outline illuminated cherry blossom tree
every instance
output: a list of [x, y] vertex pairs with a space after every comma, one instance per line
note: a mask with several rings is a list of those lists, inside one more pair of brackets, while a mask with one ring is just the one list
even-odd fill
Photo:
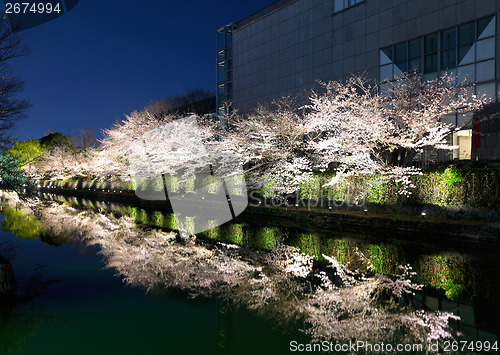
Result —
[[224, 143], [228, 149], [232, 149], [241, 155], [244, 162], [248, 164], [247, 174], [250, 186], [259, 187], [270, 181], [278, 192], [290, 193], [296, 190], [299, 182], [311, 175], [313, 164], [306, 142], [306, 117], [304, 111], [296, 109], [295, 103], [289, 98], [284, 98], [266, 106], [261, 106], [253, 113], [247, 116], [233, 114], [228, 117], [228, 131], [224, 139]]
[[[290, 98], [284, 98], [245, 116], [229, 111], [222, 130], [220, 122], [209, 116], [195, 117], [208, 159], [216, 155], [222, 161], [215, 165], [219, 168], [225, 168], [224, 157], [239, 155], [245, 164], [248, 182], [253, 187], [272, 186], [277, 193], [295, 193], [300, 183], [316, 172], [334, 168], [336, 174], [331, 185], [348, 175], [382, 175], [410, 188], [410, 176], [420, 172], [412, 166], [415, 155], [427, 147], [450, 149], [447, 138], [457, 127], [442, 122], [442, 116], [450, 114], [465, 114], [479, 109], [487, 100], [471, 95], [469, 83], [457, 83], [454, 77], [447, 75], [433, 81], [424, 82], [418, 73], [403, 74], [384, 86], [383, 91], [363, 77], [353, 76], [344, 81], [334, 81], [323, 84], [323, 92], [311, 94], [308, 104], [299, 107]], [[137, 160], [138, 146], [144, 145], [146, 139], [149, 146], [149, 160], [167, 170], [167, 166], [175, 166], [187, 160], [172, 152], [173, 141], [182, 142], [182, 151], [195, 151], [192, 145], [199, 143], [199, 139], [193, 139], [193, 129], [188, 125], [179, 125], [174, 137], [168, 137], [160, 127], [184, 117], [171, 113], [161, 115], [157, 112], [150, 113], [147, 108], [130, 114], [122, 121], [105, 131], [100, 147], [87, 149], [83, 155], [70, 152], [55, 151], [52, 157], [41, 157], [39, 167], [40, 175], [56, 177], [83, 176], [120, 179], [127, 181], [131, 179], [131, 160]]]
[[437, 79], [430, 81], [422, 81], [422, 76], [416, 73], [407, 73], [390, 83], [382, 94], [382, 101], [385, 107], [384, 113], [391, 126], [391, 134], [380, 142], [380, 153], [390, 166], [409, 166], [415, 155], [425, 147], [431, 147], [445, 149], [454, 149], [448, 144], [447, 137], [452, 131], [462, 128], [441, 122], [444, 115], [452, 115], [469, 114], [472, 118], [472, 113], [479, 110], [488, 101], [485, 95], [479, 97], [473, 94], [473, 85], [466, 81], [459, 83], [454, 76], [446, 74]]
[[91, 164], [92, 152], [82, 151], [71, 146], [61, 145], [57, 145], [45, 151], [38, 159], [34, 165], [34, 176], [40, 179], [59, 179], [81, 177], [92, 177], [91, 171], [92, 169]]
[[321, 152], [325, 163], [335, 161], [342, 164], [344, 169], [366, 172], [384, 171], [395, 166], [408, 167], [417, 153], [425, 147], [431, 147], [445, 149], [454, 149], [448, 143], [446, 138], [456, 127], [441, 121], [442, 117], [449, 114], [462, 114], [479, 109], [485, 100], [470, 93], [470, 86], [466, 83], [457, 83], [454, 77], [447, 75], [432, 81], [423, 81], [421, 76], [415, 73], [403, 75], [387, 85], [383, 93], [373, 87], [362, 77], [352, 77], [345, 82], [331, 82], [324, 85], [326, 93], [312, 95], [310, 107], [312, 111], [308, 118], [308, 131], [317, 132], [318, 136], [311, 143], [312, 147]]
[[311, 98], [310, 113], [307, 119], [307, 129], [309, 137], [313, 137], [309, 143], [312, 149], [316, 151], [324, 168], [328, 163], [335, 162], [339, 165], [336, 176], [330, 183], [335, 183], [345, 175], [382, 174], [402, 185], [401, 193], [408, 195], [411, 184], [409, 177], [420, 172], [411, 166], [414, 157], [426, 147], [445, 149], [457, 148], [448, 144], [447, 138], [454, 130], [460, 128], [440, 121], [444, 116], [450, 114], [463, 114], [477, 111], [487, 100], [483, 97], [479, 98], [471, 93], [471, 85], [467, 83], [457, 83], [453, 76], [447, 75], [432, 81], [424, 81], [418, 73], [408, 73], [387, 84], [383, 93], [362, 77], [353, 76], [344, 82], [331, 82], [324, 85], [326, 92], [322, 94], [313, 94]]
[[114, 124], [112, 128], [103, 130], [104, 138], [100, 141], [101, 145], [94, 153], [92, 165], [97, 176], [101, 177], [108, 176], [129, 180], [128, 169], [129, 163], [127, 158], [127, 154], [134, 140], [140, 137], [145, 133], [156, 128], [162, 124], [173, 120], [174, 116], [161, 116], [161, 118], [152, 115], [147, 111], [134, 111], [123, 120]]
[[267, 182], [274, 182], [277, 192], [293, 192], [301, 180], [306, 179], [315, 171], [323, 171], [335, 164], [337, 173], [332, 183], [347, 175], [382, 174], [406, 185], [410, 184], [409, 176], [419, 172], [410, 166], [417, 153], [428, 147], [443, 149], [454, 149], [448, 144], [447, 137], [458, 127], [442, 122], [443, 116], [450, 114], [464, 114], [478, 110], [486, 101], [484, 97], [479, 98], [471, 93], [471, 85], [467, 83], [457, 83], [455, 77], [448, 75], [426, 83], [418, 73], [405, 74], [386, 84], [383, 91], [361, 76], [353, 76], [344, 81], [334, 81], [323, 84], [323, 92], [311, 94], [309, 104], [297, 109], [290, 100], [281, 100], [266, 108], [260, 108], [254, 113], [244, 117], [235, 115], [229, 119], [229, 132], [226, 139], [240, 153], [249, 165], [250, 181], [261, 186]]

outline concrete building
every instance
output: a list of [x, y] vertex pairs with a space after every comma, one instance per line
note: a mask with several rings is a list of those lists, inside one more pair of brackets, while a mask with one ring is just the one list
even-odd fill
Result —
[[[500, 4], [499, 0], [280, 0], [240, 21], [234, 22], [218, 31], [217, 48], [217, 107], [221, 107], [226, 100], [230, 100], [235, 108], [244, 114], [259, 105], [287, 95], [302, 96], [317, 86], [317, 80], [325, 81], [340, 79], [351, 73], [364, 72], [371, 78], [384, 82], [415, 66], [429, 79], [434, 78], [444, 72], [451, 72], [459, 78], [468, 78], [477, 83], [476, 92], [496, 98], [500, 90], [500, 39], [498, 35]], [[461, 148], [451, 156], [446, 152], [436, 156], [434, 160], [451, 159], [500, 159], [500, 131], [482, 134], [481, 147], [475, 151], [476, 156], [472, 156], [472, 124], [468, 123], [467, 129], [450, 137]], [[457, 117], [448, 117], [444, 119], [462, 126], [471, 118]]]

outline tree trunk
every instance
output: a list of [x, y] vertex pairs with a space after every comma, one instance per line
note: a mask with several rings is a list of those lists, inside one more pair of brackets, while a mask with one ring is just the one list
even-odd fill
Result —
[[388, 165], [393, 166], [408, 167], [411, 163], [416, 153], [413, 149], [401, 148], [397, 148], [392, 151], [393, 152], [388, 152], [387, 157], [387, 161]]

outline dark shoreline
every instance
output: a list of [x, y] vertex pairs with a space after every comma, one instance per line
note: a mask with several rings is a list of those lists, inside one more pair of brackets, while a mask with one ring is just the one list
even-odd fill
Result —
[[[417, 233], [427, 233], [437, 236], [443, 236], [461, 239], [495, 241], [500, 240], [500, 222], [490, 221], [480, 221], [469, 219], [451, 219], [428, 215], [424, 217], [399, 214], [373, 213], [361, 211], [348, 211], [333, 209], [330, 213], [327, 209], [309, 208], [301, 206], [295, 207], [273, 207], [254, 205], [250, 204], [245, 211], [245, 214], [274, 218], [285, 218], [316, 225], [342, 227], [383, 231], [391, 230], [400, 232]], [[169, 201], [149, 201], [138, 198], [133, 191], [129, 190], [120, 191], [103, 189], [94, 191], [90, 189], [72, 189], [39, 187], [41, 193], [53, 194], [113, 202], [130, 204], [134, 206], [150, 209], [156, 209], [172, 213]]]

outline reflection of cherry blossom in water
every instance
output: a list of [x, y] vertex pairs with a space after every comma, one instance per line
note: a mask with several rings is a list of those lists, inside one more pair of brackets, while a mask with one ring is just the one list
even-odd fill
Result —
[[[415, 343], [427, 345], [431, 341], [448, 339], [453, 336], [448, 326], [449, 320], [457, 318], [450, 313], [417, 311], [396, 306], [398, 298], [418, 287], [403, 276], [393, 279], [381, 276], [371, 277], [348, 270], [333, 258], [323, 256], [331, 265], [323, 270], [314, 270], [311, 257], [299, 253], [296, 248], [283, 245], [267, 252], [221, 243], [209, 247], [201, 241], [180, 242], [175, 234], [156, 230], [145, 230], [137, 226], [127, 217], [118, 218], [111, 215], [98, 214], [88, 211], [84, 212], [54, 204], [40, 211], [42, 225], [54, 233], [76, 233], [87, 245], [99, 245], [107, 266], [116, 269], [117, 275], [130, 285], [138, 286], [150, 291], [170, 289], [181, 291], [192, 297], [217, 295], [236, 307], [245, 307], [284, 325], [301, 323], [304, 330], [314, 340], [348, 341], [352, 339], [370, 342]], [[404, 266], [407, 276], [411, 276], [411, 270]], [[393, 299], [393, 308], [389, 309], [386, 305]]]

